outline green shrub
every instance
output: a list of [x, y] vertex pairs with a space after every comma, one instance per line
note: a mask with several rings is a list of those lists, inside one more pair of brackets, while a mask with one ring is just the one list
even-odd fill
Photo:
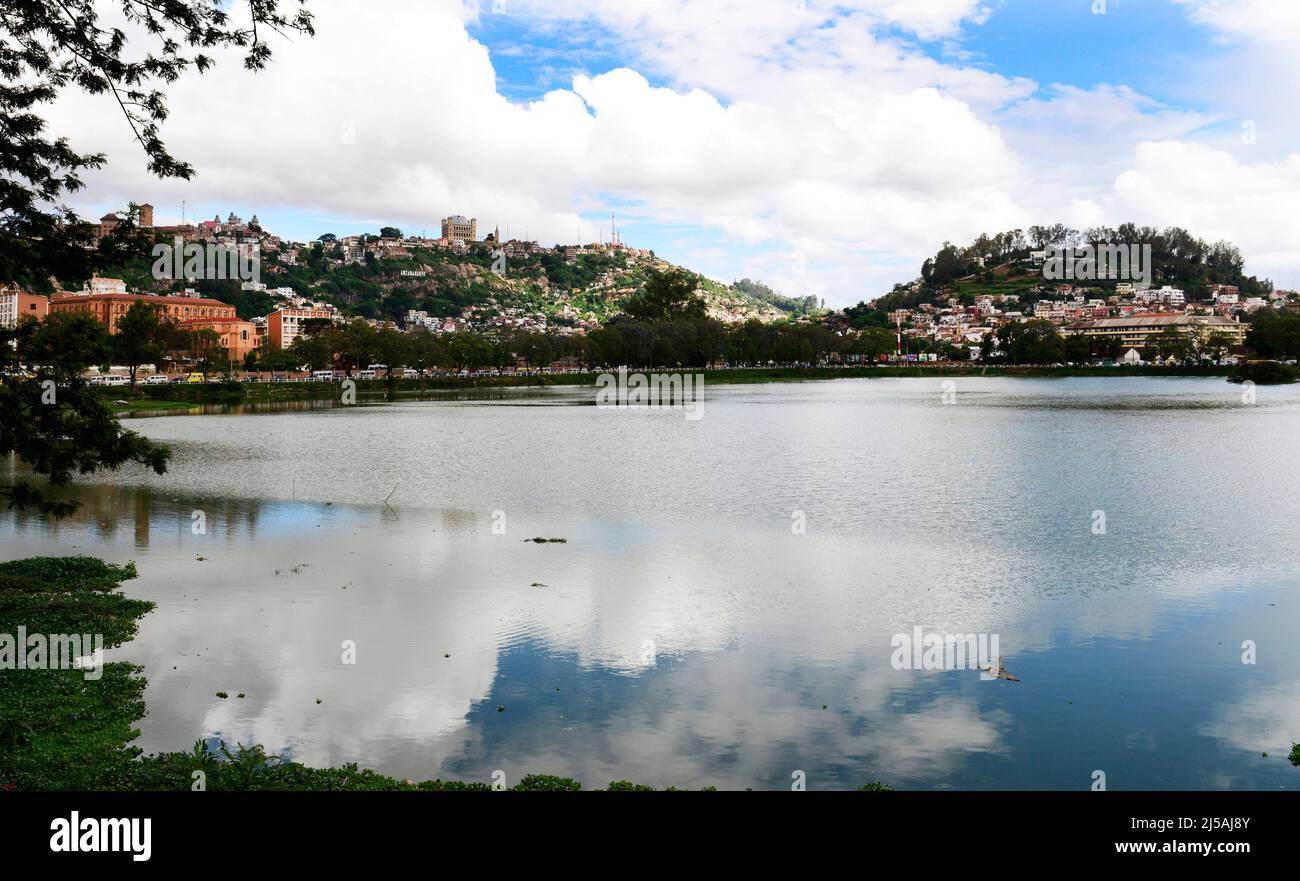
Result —
[[517, 785], [511, 788], [515, 791], [581, 791], [581, 783], [570, 778], [548, 775], [527, 775], [521, 779]]
[[1239, 383], [1250, 381], [1257, 385], [1266, 385], [1294, 383], [1297, 379], [1297, 367], [1276, 361], [1256, 361], [1241, 365], [1235, 369], [1229, 377], [1229, 381]]

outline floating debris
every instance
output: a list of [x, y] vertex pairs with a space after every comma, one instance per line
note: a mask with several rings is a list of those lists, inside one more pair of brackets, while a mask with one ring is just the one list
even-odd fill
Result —
[[1020, 681], [1019, 678], [1009, 673], [1003, 665], [1000, 659], [988, 668], [980, 668], [981, 672], [987, 674], [991, 678], [1004, 679], [1010, 681]]
[[537, 588], [544, 588], [548, 586], [544, 583], [538, 582], [534, 582], [529, 586]]
[[220, 692], [216, 692], [216, 697], [224, 700], [228, 698], [228, 693], [223, 691], [218, 691]]
[[567, 543], [567, 539], [563, 538], [551, 538], [536, 537], [523, 540], [526, 542], [531, 542], [539, 544], [546, 543]]

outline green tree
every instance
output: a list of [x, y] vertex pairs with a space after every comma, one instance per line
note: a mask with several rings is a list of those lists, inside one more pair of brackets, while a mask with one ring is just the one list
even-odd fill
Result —
[[220, 374], [229, 374], [231, 367], [228, 351], [222, 344], [220, 334], [209, 328], [199, 328], [187, 332], [189, 343], [189, 354], [192, 360], [194, 369], [207, 375]]
[[304, 333], [297, 337], [290, 345], [289, 351], [298, 364], [305, 364], [313, 371], [328, 369], [332, 367], [335, 361], [336, 339], [332, 330], [326, 330], [322, 332], [310, 334]]
[[478, 334], [467, 332], [458, 332], [451, 335], [446, 346], [452, 366], [458, 370], [479, 369], [492, 365], [496, 359], [495, 347], [491, 341]]
[[1087, 337], [1082, 335], [1072, 335], [1063, 338], [1064, 356], [1067, 362], [1076, 363], [1086, 362], [1092, 355], [1090, 343]]
[[1187, 359], [1191, 347], [1187, 331], [1176, 325], [1169, 325], [1150, 338], [1149, 348], [1153, 354], [1163, 360], [1172, 358], [1176, 361], [1181, 362]]
[[1214, 330], [1207, 326], [1203, 325], [1194, 327], [1186, 333], [1188, 358], [1199, 364], [1220, 359], [1232, 345], [1232, 337], [1222, 331]]
[[330, 335], [334, 340], [336, 359], [350, 378], [353, 370], [364, 369], [376, 356], [378, 344], [378, 332], [362, 319], [357, 319], [332, 331]]
[[250, 369], [279, 372], [287, 372], [299, 369], [304, 362], [298, 359], [291, 351], [274, 349], [268, 347], [253, 353], [255, 360], [254, 366]]
[[870, 360], [876, 360], [879, 356], [893, 353], [897, 346], [896, 334], [883, 328], [864, 328], [851, 336], [847, 342], [846, 351], [852, 354], [858, 355]]
[[521, 331], [507, 335], [502, 341], [502, 348], [522, 359], [529, 368], [537, 368], [549, 365], [557, 356], [557, 348], [555, 338], [545, 333], [533, 331]]
[[637, 321], [693, 320], [705, 318], [706, 312], [705, 302], [697, 293], [700, 280], [698, 276], [683, 269], [676, 268], [668, 270], [653, 270], [649, 273], [641, 291], [626, 302], [623, 311], [630, 318]]
[[[77, 153], [66, 138], [50, 134], [40, 110], [67, 90], [112, 96], [153, 172], [161, 178], [192, 178], [193, 169], [167, 152], [158, 128], [167, 115], [166, 97], [157, 85], [172, 83], [191, 70], [203, 72], [215, 62], [206, 52], [217, 46], [243, 49], [246, 69], [262, 70], [272, 54], [262, 35], [290, 31], [312, 34], [312, 20], [301, 1], [286, 14], [279, 0], [247, 0], [248, 25], [233, 26], [227, 4], [173, 0], [125, 0], [111, 5], [115, 22], [103, 23], [99, 14], [104, 5], [93, 0], [0, 0], [0, 234], [0, 283], [20, 283], [40, 292], [52, 289], [52, 275], [65, 285], [87, 278], [95, 266], [116, 265], [133, 256], [146, 256], [151, 240], [136, 228], [137, 206], [129, 206], [124, 222], [92, 252], [92, 227], [63, 205], [66, 195], [82, 189], [81, 173], [104, 166], [105, 155]], [[70, 320], [55, 313], [38, 327], [4, 329], [0, 357], [13, 357], [9, 341], [37, 372], [36, 382], [6, 374], [0, 392], [0, 454], [15, 453], [50, 485], [44, 490], [25, 480], [0, 490], [13, 507], [32, 506], [50, 515], [66, 515], [76, 506], [49, 493], [69, 484], [71, 477], [137, 460], [163, 472], [169, 452], [122, 428], [112, 413], [80, 376], [87, 365], [108, 361], [112, 351], [106, 334], [93, 340], [92, 319]]]
[[[49, 135], [39, 109], [70, 89], [113, 98], [146, 158], [149, 170], [159, 177], [191, 179], [194, 169], [167, 152], [158, 128], [167, 115], [166, 96], [155, 85], [171, 83], [192, 69], [202, 73], [215, 63], [207, 52], [215, 46], [244, 49], [245, 68], [262, 70], [272, 54], [262, 35], [290, 31], [312, 34], [312, 18], [303, 6], [286, 14], [277, 0], [247, 0], [249, 25], [235, 27], [224, 5], [163, 0], [122, 0], [112, 6], [130, 29], [100, 20], [101, 4], [91, 0], [0, 0], [0, 71], [0, 126], [5, 134], [0, 163], [0, 280], [22, 283], [40, 290], [49, 290], [51, 274], [66, 283], [86, 278], [95, 264], [111, 265], [126, 251], [144, 253], [151, 241], [135, 236], [130, 222], [91, 253], [91, 227], [62, 205], [62, 195], [82, 189], [81, 173], [104, 166], [105, 155], [76, 153], [66, 138]], [[143, 36], [128, 40], [127, 29]]]
[[145, 363], [155, 364], [163, 357], [166, 338], [166, 329], [157, 309], [139, 299], [118, 320], [116, 326], [117, 333], [112, 337], [114, 362], [128, 366], [131, 387], [136, 385], [138, 367]]
[[440, 337], [423, 328], [418, 328], [404, 335], [407, 339], [407, 366], [425, 372], [450, 363], [449, 356]]
[[926, 277], [923, 264], [923, 274], [928, 284], [936, 287], [945, 285], [967, 275], [972, 271], [976, 264], [963, 250], [949, 243], [945, 243], [943, 247], [936, 255], [930, 266], [930, 273]]
[[69, 485], [74, 475], [115, 468], [133, 460], [163, 474], [171, 452], [122, 427], [100, 395], [82, 377], [87, 368], [108, 364], [112, 354], [112, 343], [104, 327], [89, 316], [53, 312], [42, 322], [24, 321], [15, 328], [0, 329], [0, 357], [11, 364], [20, 360], [35, 375], [30, 380], [7, 371], [0, 386], [0, 455], [16, 454], [35, 474], [45, 478], [46, 487], [24, 478], [0, 489], [10, 508], [33, 508], [48, 516], [63, 517], [75, 512], [78, 504], [58, 497], [59, 491]]
[[1007, 353], [1007, 360], [1012, 363], [1027, 364], [1048, 364], [1062, 361], [1066, 355], [1063, 339], [1055, 325], [1048, 321], [1039, 319], [1005, 325], [998, 329], [1000, 348]]

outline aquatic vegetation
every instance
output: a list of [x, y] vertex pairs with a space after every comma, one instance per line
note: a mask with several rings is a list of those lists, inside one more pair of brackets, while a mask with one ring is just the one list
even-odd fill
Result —
[[[103, 663], [98, 678], [90, 679], [84, 669], [12, 669], [0, 674], [0, 784], [22, 789], [90, 789], [135, 759], [141, 751], [128, 745], [139, 733], [134, 724], [145, 714], [143, 668], [125, 662]], [[154, 603], [128, 598], [114, 591], [120, 582], [136, 577], [135, 565], [117, 566], [87, 557], [25, 559], [0, 564], [0, 633], [14, 633], [21, 627], [34, 634], [101, 634], [104, 649], [118, 645], [135, 636], [138, 619], [154, 607]]]

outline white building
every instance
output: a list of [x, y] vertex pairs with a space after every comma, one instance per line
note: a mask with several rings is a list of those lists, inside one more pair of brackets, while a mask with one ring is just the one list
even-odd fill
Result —
[[101, 277], [91, 277], [84, 287], [82, 293], [97, 294], [127, 294], [126, 285], [122, 279]]
[[1185, 301], [1185, 292], [1179, 289], [1166, 285], [1158, 289], [1153, 288], [1137, 291], [1136, 298], [1148, 303], [1161, 302], [1173, 305], [1182, 305]]

